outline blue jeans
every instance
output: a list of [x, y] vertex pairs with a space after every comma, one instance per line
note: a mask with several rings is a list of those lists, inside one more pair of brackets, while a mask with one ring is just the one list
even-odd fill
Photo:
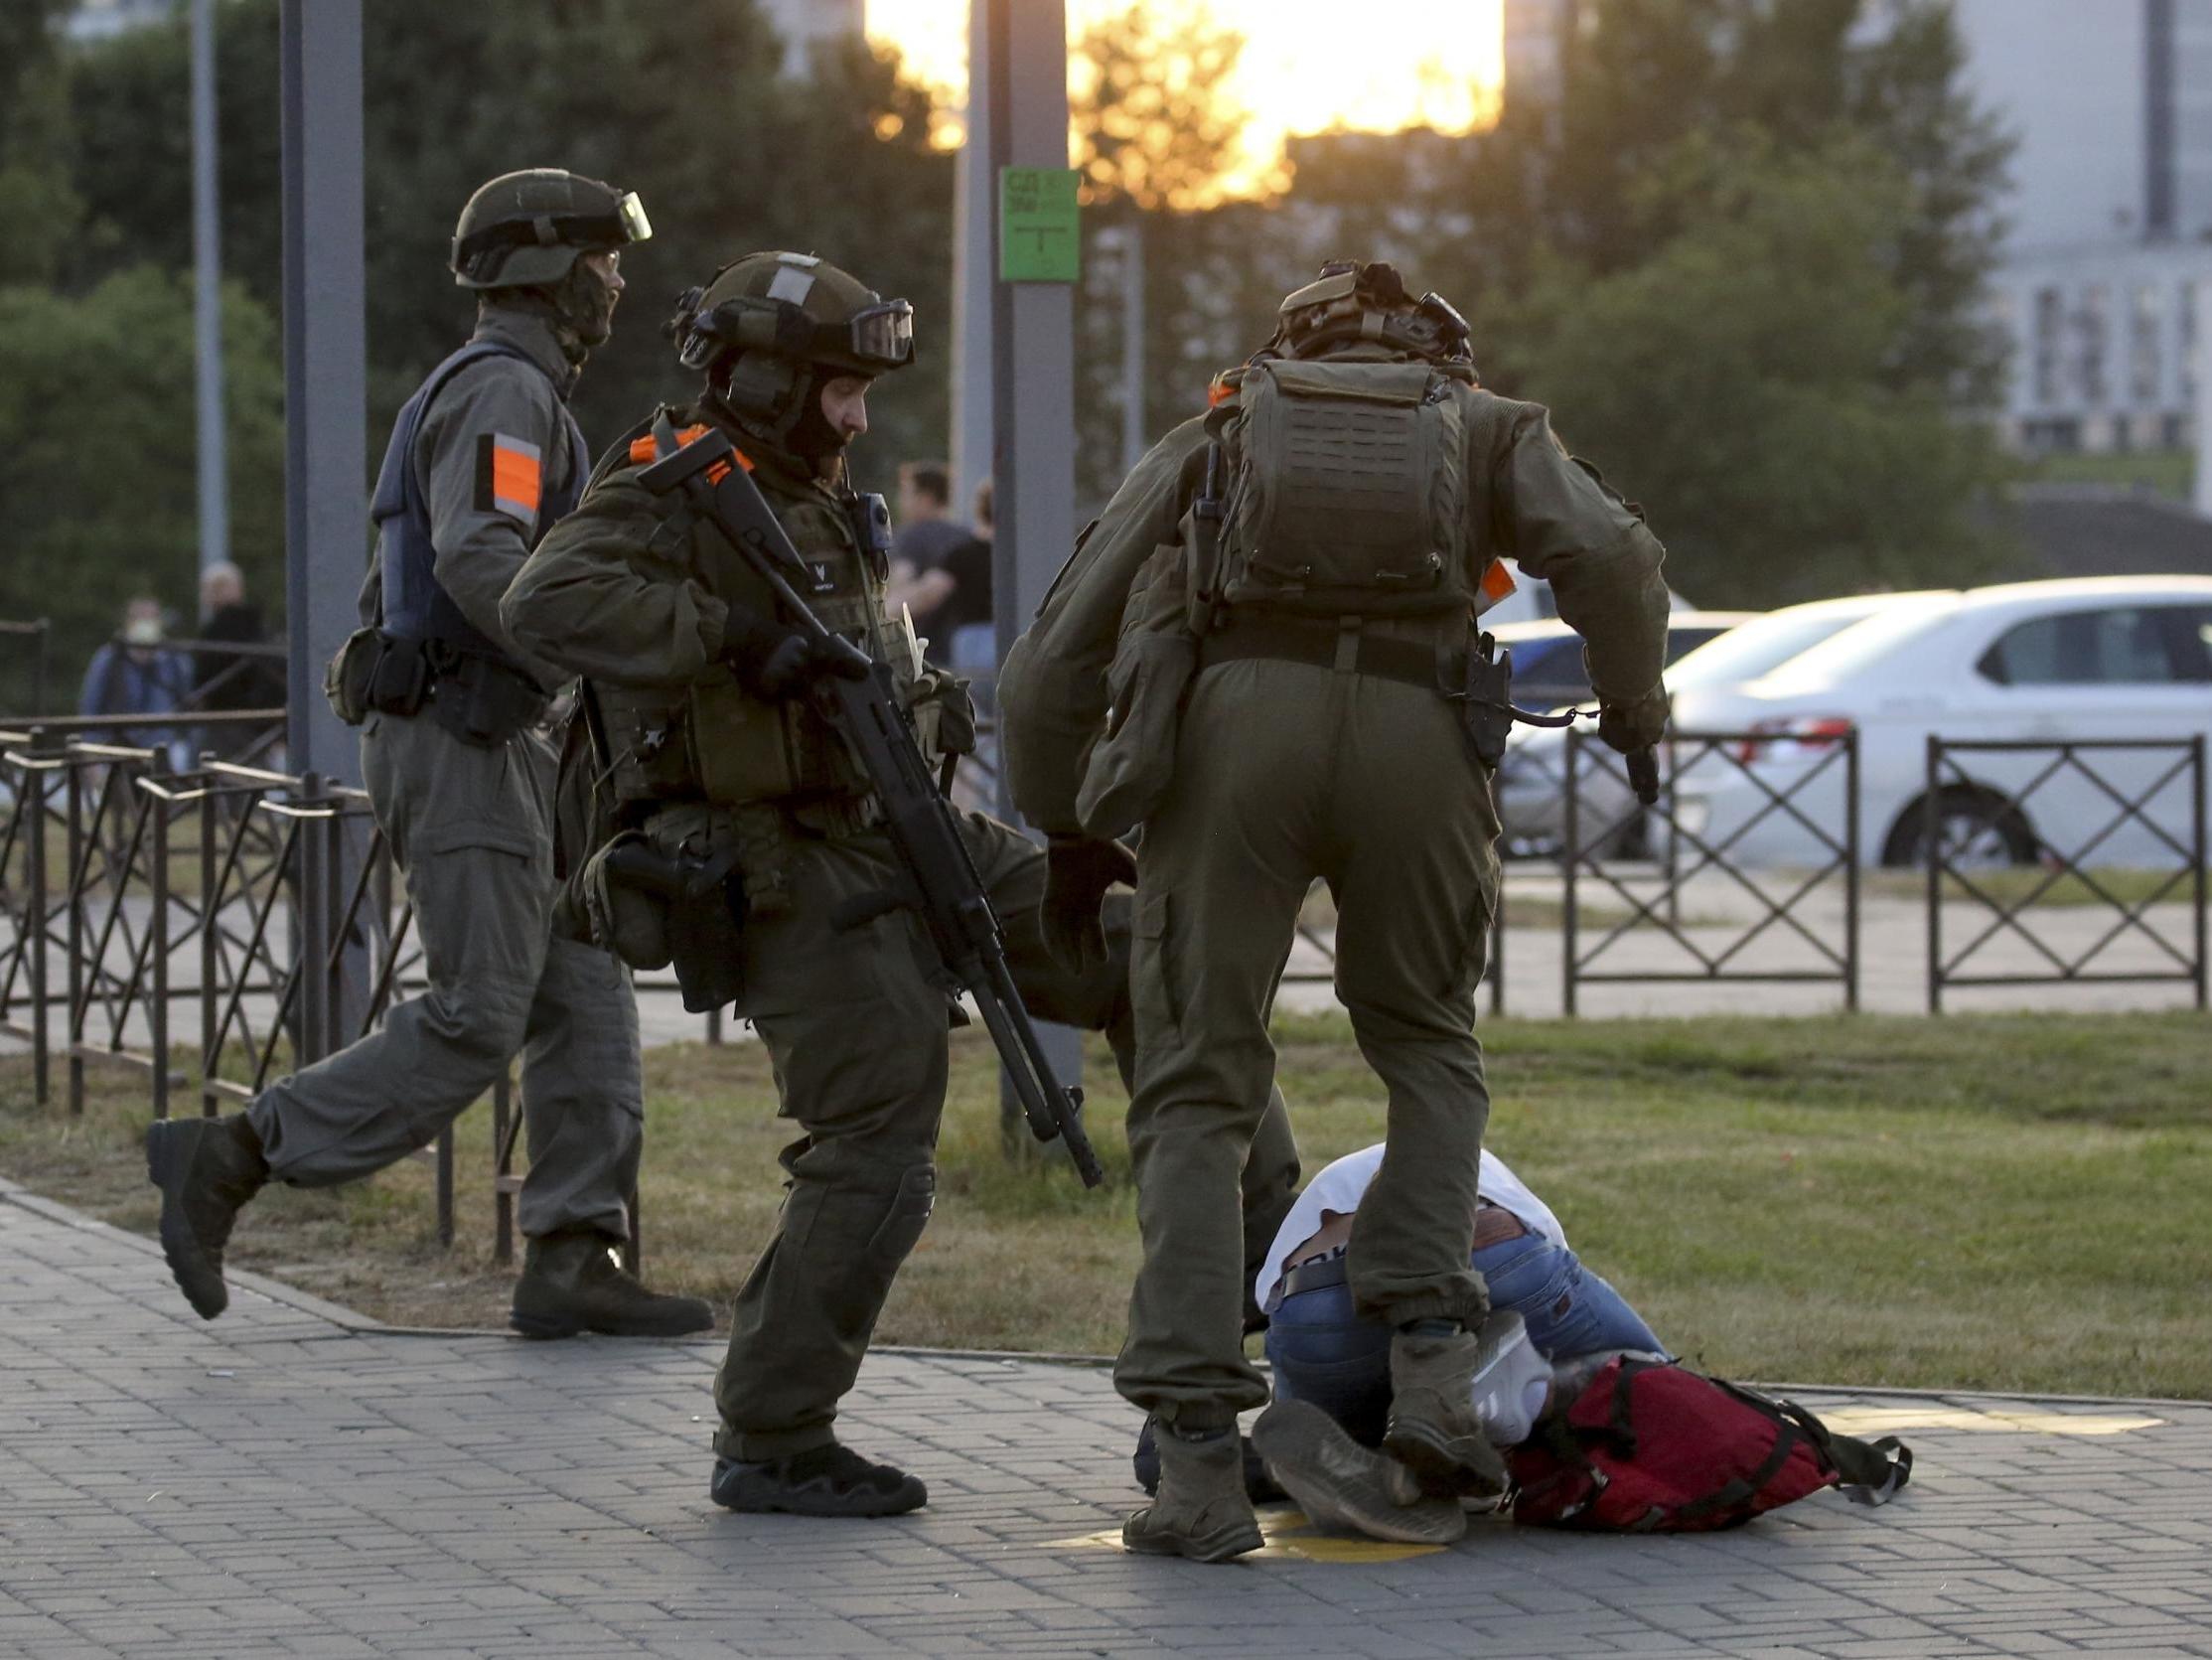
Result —
[[[1379, 1444], [1390, 1405], [1390, 1328], [1381, 1322], [1356, 1319], [1349, 1285], [1339, 1284], [1284, 1295], [1273, 1314], [1264, 1339], [1277, 1398], [1309, 1401], [1325, 1410], [1360, 1440]], [[1492, 1308], [1522, 1313], [1534, 1347], [1553, 1362], [1608, 1349], [1631, 1348], [1665, 1352], [1658, 1338], [1612, 1285], [1584, 1267], [1570, 1250], [1532, 1233], [1474, 1251], [1470, 1265], [1486, 1279]]]

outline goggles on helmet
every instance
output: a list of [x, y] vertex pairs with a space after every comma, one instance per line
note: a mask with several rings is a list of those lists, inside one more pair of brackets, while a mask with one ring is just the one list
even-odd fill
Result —
[[912, 360], [914, 350], [913, 308], [907, 300], [897, 299], [864, 309], [850, 319], [850, 353], [855, 360], [879, 366], [886, 370], [900, 368]]
[[454, 268], [464, 269], [482, 255], [503, 247], [564, 245], [591, 248], [615, 248], [652, 238], [653, 230], [641, 198], [634, 192], [625, 192], [612, 211], [588, 214], [539, 215], [527, 220], [513, 220], [489, 225], [454, 242], [452, 251]]
[[871, 305], [842, 322], [816, 321], [794, 302], [770, 298], [727, 299], [708, 312], [694, 312], [699, 292], [693, 289], [680, 300], [678, 317], [670, 327], [678, 342], [679, 360], [688, 368], [705, 369], [721, 351], [732, 347], [760, 349], [803, 361], [850, 361], [875, 374], [897, 369], [911, 362], [914, 350], [912, 305], [902, 298]]

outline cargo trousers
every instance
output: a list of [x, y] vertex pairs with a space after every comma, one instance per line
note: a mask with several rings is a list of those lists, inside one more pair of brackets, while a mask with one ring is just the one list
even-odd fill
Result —
[[429, 988], [391, 1007], [378, 1030], [262, 1091], [248, 1111], [276, 1180], [314, 1188], [366, 1177], [427, 1143], [499, 1081], [517, 1054], [528, 1160], [516, 1214], [525, 1237], [579, 1229], [627, 1240], [642, 1146], [643, 1105], [636, 1003], [627, 971], [603, 951], [551, 935], [554, 891], [550, 819], [556, 754], [545, 736], [528, 729], [494, 747], [471, 746], [424, 714], [371, 713], [361, 728], [364, 778], [377, 822], [404, 876]]
[[[841, 930], [840, 906], [892, 884], [898, 867], [882, 831], [794, 843], [784, 867], [790, 904], [746, 923], [744, 1009], [772, 1057], [782, 1112], [804, 1132], [781, 1153], [788, 1189], [777, 1230], [739, 1293], [726, 1357], [717, 1377], [718, 1454], [749, 1461], [787, 1457], [831, 1442], [837, 1404], [852, 1386], [895, 1274], [926, 1228], [936, 1193], [935, 1151], [949, 1078], [948, 1001], [925, 972], [931, 949], [917, 919], [902, 909]], [[1136, 1045], [1128, 998], [1129, 909], [1127, 893], [1109, 895], [1103, 913], [1108, 961], [1089, 974], [1070, 973], [1044, 951], [1038, 918], [1046, 877], [1043, 851], [1013, 829], [979, 814], [960, 814], [962, 836], [1005, 933], [1009, 963], [1027, 1008], [1037, 1018], [1105, 1032], [1127, 1080]], [[1263, 1086], [1247, 1137], [1250, 1152], [1228, 1173], [1229, 1255], [1257, 1267], [1294, 1199], [1299, 1167], [1286, 1114]]]
[[1472, 756], [1456, 707], [1431, 688], [1303, 663], [1244, 659], [1205, 667], [1190, 689], [1166, 800], [1146, 822], [1139, 857], [1131, 983], [1138, 1045], [1129, 1127], [1144, 1251], [1114, 1381], [1125, 1398], [1174, 1425], [1209, 1430], [1267, 1400], [1266, 1384], [1243, 1354], [1240, 1313], [1247, 1278], [1238, 1221], [1240, 1173], [1267, 1108], [1276, 1060], [1267, 1030], [1273, 997], [1311, 881], [1325, 880], [1337, 904], [1336, 985], [1359, 1047], [1387, 1094], [1387, 1154], [1354, 1224], [1347, 1268], [1360, 1315], [1393, 1323], [1436, 1315], [1478, 1322], [1488, 1303], [1470, 1264], [1481, 1142], [1490, 1107], [1473, 1010], [1499, 885], [1491, 773]]

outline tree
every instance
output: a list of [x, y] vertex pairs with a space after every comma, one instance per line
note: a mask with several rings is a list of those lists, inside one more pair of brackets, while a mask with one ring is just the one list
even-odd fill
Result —
[[[612, 345], [596, 356], [576, 394], [586, 432], [603, 444], [661, 399], [684, 394], [689, 384], [658, 331], [677, 293], [744, 252], [777, 245], [813, 249], [919, 306], [926, 341], [949, 321], [952, 159], [930, 147], [927, 95], [903, 78], [896, 61], [856, 42], [818, 56], [806, 77], [784, 77], [784, 48], [750, 0], [680, 10], [650, 0], [559, 0], [531, 7], [456, 6], [444, 0], [380, 0], [364, 14], [369, 323], [373, 446], [413, 384], [467, 333], [473, 305], [445, 268], [452, 225], [469, 192], [486, 178], [522, 165], [562, 165], [640, 191], [656, 223], [656, 238], [624, 261], [630, 287]], [[76, 172], [92, 221], [70, 280], [79, 289], [142, 257], [182, 266], [190, 251], [186, 36], [180, 23], [151, 27], [77, 50], [72, 79], [76, 128], [88, 136]], [[277, 10], [274, 0], [221, 0], [219, 30], [224, 265], [271, 307], [280, 300]], [[947, 353], [923, 351], [918, 367], [884, 380], [870, 452], [894, 455], [944, 429]]]
[[1960, 83], [1964, 51], [1944, 0], [1614, 0], [1572, 38], [1556, 106], [1514, 99], [1457, 183], [1468, 232], [1424, 278], [1470, 296], [1480, 363], [1500, 389], [1557, 404], [1562, 425], [1650, 510], [1682, 588], [1710, 603], [1748, 602], [1974, 575], [1995, 554], [1971, 525], [1971, 509], [2003, 475], [1982, 419], [1998, 381], [2002, 348], [1981, 309], [2000, 227], [1993, 210], [2009, 143]]
[[1124, 461], [1121, 428], [1128, 390], [1123, 371], [1130, 259], [1143, 301], [1143, 430], [1152, 438], [1202, 405], [1205, 383], [1222, 365], [1211, 348], [1208, 281], [1219, 269], [1222, 183], [1238, 153], [1251, 113], [1229, 90], [1245, 41], [1188, 8], [1165, 10], [1141, 2], [1090, 26], [1074, 45], [1070, 94], [1073, 149], [1087, 206], [1086, 282], [1077, 295], [1079, 494], [1102, 501], [1120, 479]]
[[[195, 617], [197, 550], [192, 289], [189, 280], [149, 265], [114, 274], [79, 299], [22, 285], [0, 289], [0, 521], [9, 525], [8, 557], [0, 563], [0, 616], [55, 620], [54, 660], [61, 678], [112, 632], [124, 599], [152, 593], [187, 619]], [[225, 379], [233, 501], [234, 554], [256, 595], [279, 592], [282, 560], [282, 382], [277, 331], [269, 313], [234, 283], [224, 293]]]
[[1885, 258], [1916, 212], [1912, 182], [1867, 141], [1842, 141], [1821, 152], [1785, 154], [1752, 132], [1731, 143], [1685, 139], [1624, 203], [1627, 224], [1642, 216], [1657, 227], [1641, 260], [1601, 275], [1551, 253], [1538, 263], [1523, 295], [1497, 319], [1528, 386], [1555, 407], [1558, 428], [1650, 505], [1654, 525], [1668, 544], [1670, 582], [1710, 605], [1768, 605], [1857, 589], [1972, 580], [1993, 568], [1997, 553], [1972, 522], [1970, 509], [1998, 466], [1988, 429], [1958, 419], [1941, 377], [1899, 377], [1897, 353], [1914, 325], [1916, 301]]
[[68, 170], [70, 126], [66, 79], [55, 33], [60, 18], [70, 9], [65, 0], [14, 0], [0, 12], [0, 222], [8, 230], [0, 239], [0, 285], [22, 282], [44, 283], [53, 277], [80, 215]]

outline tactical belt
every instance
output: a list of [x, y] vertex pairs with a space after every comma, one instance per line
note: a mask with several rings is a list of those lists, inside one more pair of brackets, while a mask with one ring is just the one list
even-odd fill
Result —
[[495, 747], [541, 719], [549, 700], [527, 677], [500, 662], [460, 651], [445, 642], [390, 634], [381, 633], [377, 652], [366, 657], [359, 701], [363, 707], [410, 717], [427, 709], [443, 728], [462, 740], [481, 747]]
[[1434, 691], [1457, 687], [1465, 653], [1460, 646], [1367, 633], [1354, 618], [1349, 623], [1276, 615], [1232, 615], [1227, 623], [1201, 640], [1200, 670], [1219, 663], [1250, 660], [1286, 661], [1396, 681]]

